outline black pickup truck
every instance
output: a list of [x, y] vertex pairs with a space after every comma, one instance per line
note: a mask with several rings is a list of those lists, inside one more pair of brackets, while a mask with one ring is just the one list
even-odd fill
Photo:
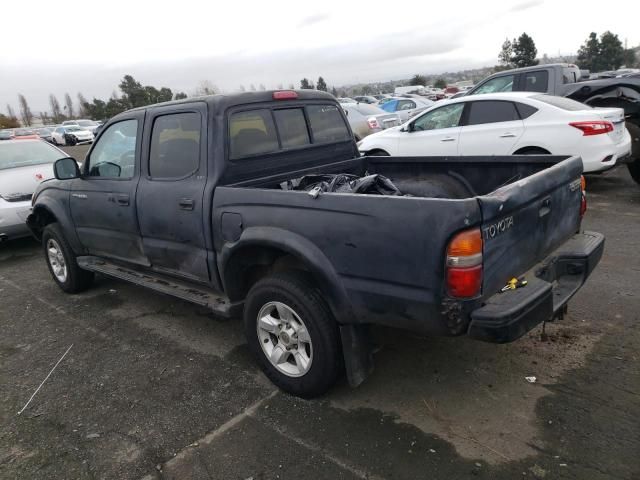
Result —
[[[360, 157], [342, 109], [331, 95], [313, 91], [275, 91], [212, 96], [150, 106], [122, 113], [105, 125], [80, 168], [73, 158], [58, 159], [54, 167], [56, 178], [42, 183], [33, 197], [33, 210], [26, 223], [41, 242], [54, 281], [69, 294], [88, 288], [96, 271], [209, 307], [219, 315], [243, 316], [248, 345], [268, 377], [282, 389], [305, 398], [325, 392], [344, 368], [351, 385], [359, 384], [373, 367], [366, 328], [375, 323], [435, 335], [464, 335], [491, 342], [511, 342], [541, 322], [563, 317], [567, 302], [594, 269], [604, 251], [603, 235], [579, 230], [586, 205], [579, 158], [540, 156], [486, 157]], [[373, 178], [382, 181], [384, 188], [360, 191], [355, 187]], [[347, 179], [334, 191], [337, 178]]]

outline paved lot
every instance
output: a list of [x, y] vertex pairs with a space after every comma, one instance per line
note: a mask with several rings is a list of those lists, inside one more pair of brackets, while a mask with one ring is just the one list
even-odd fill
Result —
[[[254, 367], [243, 340], [240, 322], [218, 319], [199, 307], [102, 277], [89, 292], [72, 296], [63, 294], [49, 277], [39, 246], [29, 239], [0, 246], [0, 478], [229, 479], [343, 478], [348, 479], [512, 479], [517, 478], [640, 479], [640, 286], [640, 188], [632, 182], [623, 168], [588, 180], [590, 207], [584, 227], [606, 233], [606, 253], [597, 271], [572, 302], [568, 318], [547, 326], [548, 340], [540, 340], [540, 328], [513, 344], [497, 346], [463, 339], [420, 338], [403, 332], [380, 330], [375, 374], [355, 391], [342, 382], [324, 398], [305, 402], [278, 392]], [[72, 349], [23, 414], [16, 415], [61, 355], [73, 343]], [[537, 383], [528, 383], [524, 376], [536, 375]], [[82, 160], [82, 150], [71, 154]]]

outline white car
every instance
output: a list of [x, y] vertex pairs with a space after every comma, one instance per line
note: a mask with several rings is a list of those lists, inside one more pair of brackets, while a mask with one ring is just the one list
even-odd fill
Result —
[[594, 172], [606, 170], [615, 166], [618, 161], [630, 155], [632, 139], [625, 126], [623, 108], [594, 108], [569, 99], [531, 92], [510, 92], [468, 96], [439, 103], [401, 126], [370, 135], [357, 144], [361, 152], [371, 155], [416, 156], [456, 156], [534, 154], [581, 155], [585, 172]]
[[434, 105], [434, 102], [424, 97], [415, 96], [415, 97], [395, 97], [378, 105], [385, 111], [391, 113], [396, 113], [400, 117], [401, 121], [406, 122], [408, 119]]
[[94, 138], [94, 134], [90, 131], [83, 128], [77, 125], [63, 125], [55, 128], [52, 134], [52, 142], [56, 145], [73, 145], [93, 142]]
[[25, 223], [27, 217], [31, 211], [31, 197], [39, 183], [53, 177], [53, 164], [57, 159], [64, 158], [67, 154], [46, 142], [39, 140], [11, 140], [0, 142], [0, 242], [10, 239], [31, 235]]

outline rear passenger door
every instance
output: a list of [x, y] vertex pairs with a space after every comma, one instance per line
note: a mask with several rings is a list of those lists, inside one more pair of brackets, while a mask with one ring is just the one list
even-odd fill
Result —
[[468, 102], [463, 119], [459, 142], [459, 154], [464, 156], [477, 155], [509, 155], [513, 147], [524, 132], [524, 127], [513, 102], [508, 101], [479, 100]]
[[204, 102], [148, 109], [143, 140], [142, 173], [138, 188], [137, 209], [144, 251], [153, 270], [184, 277], [191, 280], [206, 282], [210, 281], [204, 232], [204, 207], [203, 202], [204, 190], [207, 179], [207, 143], [206, 120], [207, 108]]

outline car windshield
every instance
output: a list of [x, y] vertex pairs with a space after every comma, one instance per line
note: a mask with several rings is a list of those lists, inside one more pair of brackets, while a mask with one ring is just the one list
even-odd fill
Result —
[[68, 132], [74, 131], [78, 131], [83, 130], [78, 126], [66, 126], [65, 129]]
[[80, 120], [77, 122], [79, 126], [93, 126], [97, 125], [96, 122], [89, 120]]
[[44, 142], [39, 140], [33, 141], [24, 140], [13, 142], [12, 141], [0, 143], [0, 170], [32, 165], [51, 163], [64, 156], [60, 151]]

